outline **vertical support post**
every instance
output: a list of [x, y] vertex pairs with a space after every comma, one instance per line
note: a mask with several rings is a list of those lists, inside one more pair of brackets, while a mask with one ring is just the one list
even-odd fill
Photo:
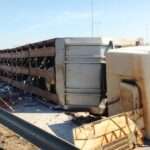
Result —
[[65, 41], [62, 37], [61, 39], [56, 39], [55, 44], [55, 48], [56, 54], [55, 58], [56, 74], [56, 92], [58, 96], [59, 100], [59, 104], [64, 105], [65, 105], [65, 92], [64, 94], [65, 90], [65, 62], [64, 64], [65, 56]]

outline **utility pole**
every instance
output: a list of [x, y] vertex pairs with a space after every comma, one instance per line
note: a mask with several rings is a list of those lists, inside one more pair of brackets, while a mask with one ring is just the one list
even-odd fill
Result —
[[95, 36], [94, 35], [94, 0], [91, 0], [91, 37]]
[[147, 23], [145, 26], [145, 40], [146, 44], [149, 44], [150, 40], [149, 42], [149, 27]]

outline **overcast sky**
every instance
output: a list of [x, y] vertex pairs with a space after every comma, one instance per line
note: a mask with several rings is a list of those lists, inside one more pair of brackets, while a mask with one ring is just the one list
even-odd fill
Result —
[[[23, 44], [36, 41], [43, 40], [55, 37], [65, 37], [67, 36], [71, 37], [78, 36], [91, 36], [91, 0], [0, 0], [0, 49], [5, 48], [14, 47]], [[115, 37], [128, 37], [126, 38], [143, 37], [149, 40], [150, 18], [150, 0], [94, 0], [94, 36]]]

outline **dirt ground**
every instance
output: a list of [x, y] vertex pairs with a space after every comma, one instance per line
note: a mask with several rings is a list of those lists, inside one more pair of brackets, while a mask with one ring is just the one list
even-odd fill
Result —
[[23, 138], [12, 131], [0, 124], [0, 150], [39, 150], [39, 148], [38, 148], [26, 140], [24, 139]]

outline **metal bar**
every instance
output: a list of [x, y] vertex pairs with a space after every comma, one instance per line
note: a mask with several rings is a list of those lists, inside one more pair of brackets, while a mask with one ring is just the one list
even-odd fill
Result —
[[[51, 78], [51, 80], [55, 80], [53, 79], [55, 78], [54, 71], [50, 70], [52, 71], [49, 70], [37, 68], [32, 68], [31, 66], [31, 72], [30, 70], [31, 73], [30, 74], [33, 76], [39, 76], [44, 77]], [[29, 68], [22, 67], [18, 67], [17, 65], [17, 67], [4, 65], [0, 65], [0, 69], [6, 71], [12, 72], [16, 74], [24, 74], [28, 75], [29, 74]]]
[[30, 49], [30, 57], [41, 57], [54, 56], [55, 54], [55, 48], [53, 47], [46, 47], [48, 48], [45, 47], [43, 48], [39, 49], [41, 48], [37, 49], [39, 48], [34, 49]]
[[30, 75], [31, 74], [33, 76], [38, 76], [42, 77], [49, 78], [52, 80], [55, 80], [55, 76], [54, 69], [52, 71], [52, 67], [51, 70], [43, 69], [37, 68], [33, 68], [31, 67]]
[[9, 105], [4, 99], [0, 97], [0, 101], [10, 110], [13, 112], [14, 111], [15, 111], [12, 106]]
[[48, 133], [37, 127], [13, 115], [5, 110], [1, 108], [0, 109], [0, 123], [12, 130], [26, 139], [40, 148], [46, 150], [51, 150], [49, 149], [56, 150], [76, 150], [79, 149], [75, 147], [75, 146], [68, 142], [60, 138]]
[[[44, 47], [46, 48], [37, 49], [39, 48], [33, 49], [31, 49], [30, 52], [30, 57], [41, 57], [54, 56], [55, 54], [55, 48], [53, 47]], [[27, 58], [29, 57], [28, 52], [30, 50], [26, 50], [26, 51], [17, 52], [13, 53], [13, 57], [12, 54], [6, 53], [0, 54], [0, 58], [6, 58], [4, 59], [15, 58]]]
[[52, 93], [48, 91], [44, 90], [34, 86], [23, 84], [25, 83], [14, 80], [10, 79], [7, 77], [0, 76], [0, 80], [1, 80], [10, 84], [13, 86], [22, 90], [24, 90], [28, 92], [42, 97], [45, 98], [50, 101], [56, 104], [57, 104], [59, 103], [57, 95], [54, 93]]

